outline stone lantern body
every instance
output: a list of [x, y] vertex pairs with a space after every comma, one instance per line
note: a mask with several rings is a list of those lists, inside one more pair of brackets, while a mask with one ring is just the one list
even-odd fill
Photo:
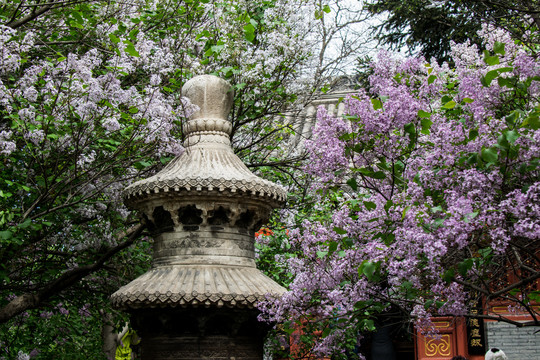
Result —
[[268, 294], [279, 296], [285, 290], [257, 269], [254, 260], [254, 232], [268, 220], [271, 210], [284, 202], [286, 193], [282, 187], [254, 175], [233, 152], [230, 143], [231, 124], [227, 117], [233, 102], [233, 94], [230, 84], [216, 76], [204, 75], [193, 78], [184, 85], [182, 93], [201, 109], [193, 114], [183, 128], [185, 136], [185, 152], [173, 160], [161, 171], [152, 177], [136, 182], [125, 189], [124, 198], [127, 206], [141, 212], [154, 238], [153, 266], [150, 270], [113, 294], [111, 299], [114, 307], [130, 312], [133, 325], [142, 339], [142, 359], [262, 359], [264, 328], [256, 319], [258, 313], [254, 306]]

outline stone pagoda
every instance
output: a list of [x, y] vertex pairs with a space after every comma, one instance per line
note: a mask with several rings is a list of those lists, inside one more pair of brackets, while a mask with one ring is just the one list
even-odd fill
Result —
[[153, 265], [149, 271], [112, 294], [112, 305], [130, 313], [133, 325], [141, 339], [142, 359], [152, 360], [173, 359], [262, 359], [265, 328], [257, 319], [256, 303], [268, 294], [281, 295], [285, 290], [257, 269], [254, 260], [254, 232], [267, 221], [272, 210], [284, 203], [287, 194], [282, 187], [254, 175], [233, 152], [230, 142], [231, 122], [227, 120], [233, 101], [233, 90], [227, 82], [215, 76], [205, 75], [193, 78], [184, 85], [182, 93], [200, 108], [184, 125], [185, 151], [154, 176], [134, 183], [125, 189], [124, 198], [127, 206], [141, 212], [154, 238]]

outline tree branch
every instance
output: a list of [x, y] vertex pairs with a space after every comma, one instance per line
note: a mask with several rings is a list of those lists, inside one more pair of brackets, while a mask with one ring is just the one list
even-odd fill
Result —
[[38, 9], [34, 9], [31, 13], [17, 20], [13, 20], [7, 23], [6, 26], [16, 29], [21, 26], [35, 19], [46, 12], [50, 10], [57, 3], [53, 2], [47, 4], [43, 6]]
[[56, 294], [68, 288], [90, 274], [102, 268], [105, 262], [122, 250], [130, 246], [141, 234], [145, 228], [145, 224], [138, 224], [119, 234], [116, 237], [118, 241], [128, 236], [128, 239], [124, 242], [111, 249], [101, 256], [95, 263], [69, 270], [56, 279], [47, 284], [42, 290], [36, 293], [27, 293], [19, 296], [11, 301], [0, 310], [0, 323], [6, 322], [25, 311], [30, 309], [37, 308], [46, 300]]

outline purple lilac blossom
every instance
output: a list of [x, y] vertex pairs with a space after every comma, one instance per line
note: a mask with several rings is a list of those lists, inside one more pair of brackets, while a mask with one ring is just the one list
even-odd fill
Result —
[[[465, 249], [474, 251], [478, 241], [498, 255], [508, 252], [510, 242], [520, 239], [540, 240], [540, 184], [537, 173], [530, 173], [532, 180], [514, 170], [521, 164], [537, 162], [540, 155], [540, 130], [533, 127], [510, 128], [501, 107], [510, 97], [502, 82], [494, 81], [486, 87], [482, 79], [489, 71], [509, 67], [500, 77], [505, 78], [514, 75], [523, 81], [540, 73], [539, 61], [519, 47], [503, 32], [485, 27], [480, 33], [485, 37], [488, 50], [493, 50], [497, 41], [505, 44], [505, 54], [499, 54], [500, 64], [486, 65], [476, 46], [466, 43], [451, 46], [456, 67], [430, 65], [422, 58], [400, 60], [383, 51], [372, 65], [373, 73], [370, 78], [371, 92], [362, 91], [346, 99], [347, 119], [333, 117], [323, 107], [318, 110], [313, 140], [305, 142], [311, 157], [305, 170], [316, 178], [316, 188], [326, 190], [343, 184], [354, 177], [358, 188], [352, 193], [346, 188], [336, 194], [331, 203], [331, 217], [326, 221], [305, 221], [301, 227], [291, 232], [290, 245], [301, 255], [289, 258], [288, 267], [294, 278], [287, 293], [279, 300], [270, 300], [261, 304], [263, 319], [280, 322], [285, 319], [343, 317], [352, 312], [356, 303], [373, 299], [387, 299], [409, 311], [418, 329], [429, 336], [438, 336], [431, 318], [435, 315], [465, 315], [469, 305], [469, 294], [459, 282], [444, 282], [441, 277], [447, 266], [456, 265]], [[515, 157], [508, 157], [503, 167], [497, 161], [485, 166], [484, 152], [500, 143], [502, 133], [519, 149]], [[316, 341], [314, 352], [328, 354], [339, 349], [343, 334], [339, 329]], [[371, 281], [359, 271], [366, 263], [376, 264], [386, 281]], [[528, 89], [529, 100], [540, 97], [538, 81], [533, 81]], [[472, 268], [454, 279], [461, 281], [478, 277], [477, 268]], [[407, 286], [425, 295], [412, 300], [406, 299]], [[524, 113], [535, 111], [539, 103], [535, 100], [523, 104]], [[401, 169], [398, 188], [389, 169], [397, 167]], [[405, 130], [414, 125], [417, 144], [411, 148], [411, 134]], [[378, 169], [383, 176], [368, 176]], [[454, 115], [449, 109], [460, 109], [459, 115]], [[353, 243], [346, 246], [345, 239], [353, 239]], [[504, 151], [493, 150], [502, 158]], [[334, 244], [335, 250], [329, 252], [329, 244]], [[470, 165], [471, 158], [479, 166]], [[507, 170], [511, 177], [502, 174]]]

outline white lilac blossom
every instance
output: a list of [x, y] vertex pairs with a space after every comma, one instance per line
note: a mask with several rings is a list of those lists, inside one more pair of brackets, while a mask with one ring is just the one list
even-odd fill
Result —
[[12, 131], [3, 130], [1, 131], [0, 132], [0, 154], [9, 155], [14, 151], [16, 150], [16, 146], [15, 142], [11, 140], [13, 133]]
[[17, 355], [16, 360], [30, 360], [30, 355], [23, 352], [24, 351], [19, 351]]

